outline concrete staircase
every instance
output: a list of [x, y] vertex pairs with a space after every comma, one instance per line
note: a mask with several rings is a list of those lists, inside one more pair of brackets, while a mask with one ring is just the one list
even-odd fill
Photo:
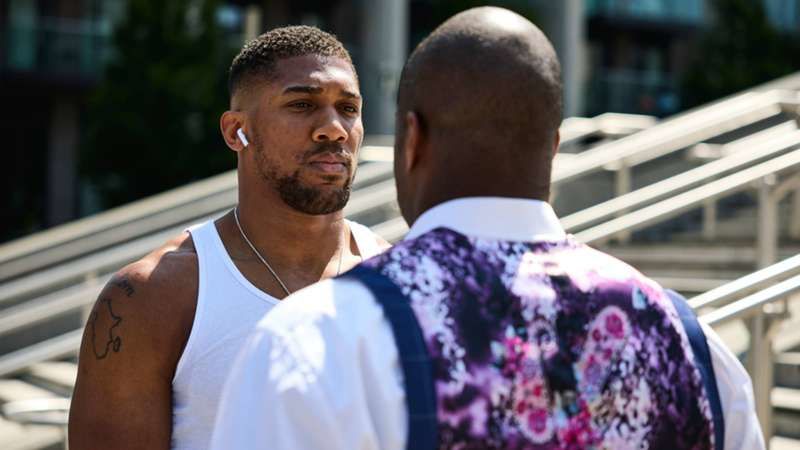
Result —
[[[14, 377], [0, 379], [0, 407], [21, 401], [54, 398], [70, 398], [73, 389], [77, 372], [77, 365], [75, 360], [39, 363]], [[19, 423], [5, 418], [0, 418], [0, 448], [7, 450], [24, 450], [43, 449], [50, 450], [63, 449], [66, 435], [66, 427], [53, 425]], [[46, 419], [60, 421], [64, 419], [63, 412], [54, 412], [44, 415]], [[52, 417], [56, 415], [63, 417]]]

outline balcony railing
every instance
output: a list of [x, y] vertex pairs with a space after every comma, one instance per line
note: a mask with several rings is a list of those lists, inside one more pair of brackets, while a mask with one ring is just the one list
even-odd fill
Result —
[[5, 34], [2, 67], [5, 70], [20, 72], [36, 72], [56, 76], [66, 75], [92, 77], [99, 76], [110, 55], [111, 22], [106, 21], [69, 19], [61, 18], [39, 18], [35, 20], [25, 20], [11, 21], [5, 30]]
[[697, 23], [705, 20], [705, 0], [588, 0], [586, 4], [588, 15], [601, 15], [609, 17], [622, 17], [671, 22]]

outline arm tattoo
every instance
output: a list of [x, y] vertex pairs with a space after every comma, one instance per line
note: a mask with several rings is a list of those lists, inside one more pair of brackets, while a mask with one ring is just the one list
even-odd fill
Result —
[[125, 293], [128, 298], [132, 297], [135, 292], [134, 288], [127, 278], [123, 277], [124, 278], [116, 279], [112, 280], [113, 285], [121, 289]]
[[[100, 360], [106, 358], [111, 351], [116, 352], [120, 351], [122, 340], [115, 329], [119, 326], [122, 321], [122, 317], [115, 314], [112, 308], [112, 298], [101, 298], [89, 319], [91, 327], [92, 346], [96, 359]], [[128, 299], [133, 296], [136, 291], [130, 281], [125, 277], [114, 277], [110, 284], [120, 289]]]
[[[96, 309], [92, 314], [89, 320], [91, 324], [91, 333], [93, 350], [97, 360], [103, 359], [108, 355], [110, 351], [119, 352], [121, 347], [121, 337], [115, 335], [115, 328], [122, 322], [122, 318], [114, 314], [112, 307], [112, 300], [109, 298], [103, 298], [98, 303]], [[108, 331], [103, 333], [104, 329]]]

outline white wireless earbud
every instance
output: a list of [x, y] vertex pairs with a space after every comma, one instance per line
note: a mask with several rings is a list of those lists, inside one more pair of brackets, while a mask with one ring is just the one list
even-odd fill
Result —
[[249, 146], [249, 143], [242, 129], [240, 128], [238, 128], [236, 133], [239, 138], [244, 146], [246, 147]]

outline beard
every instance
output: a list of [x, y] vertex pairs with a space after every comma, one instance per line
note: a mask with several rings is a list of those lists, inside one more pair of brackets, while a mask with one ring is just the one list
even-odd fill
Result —
[[351, 191], [351, 179], [344, 186], [325, 190], [305, 184], [300, 179], [298, 170], [293, 175], [273, 179], [272, 183], [285, 203], [292, 208], [302, 213], [313, 215], [327, 215], [342, 210], [346, 205], [349, 199]]
[[[279, 195], [286, 205], [299, 212], [311, 215], [325, 215], [340, 211], [346, 206], [350, 196], [354, 171], [342, 187], [329, 185], [324, 188], [311, 185], [302, 181], [299, 169], [290, 175], [282, 175], [277, 172], [276, 165], [270, 162], [266, 155], [263, 147], [258, 142], [255, 150], [258, 167], [262, 177]], [[342, 154], [346, 152], [339, 143], [323, 143], [308, 151], [300, 158], [303, 162], [316, 155], [325, 153]], [[253, 136], [259, 141], [259, 137]], [[348, 170], [352, 166], [348, 165]]]

